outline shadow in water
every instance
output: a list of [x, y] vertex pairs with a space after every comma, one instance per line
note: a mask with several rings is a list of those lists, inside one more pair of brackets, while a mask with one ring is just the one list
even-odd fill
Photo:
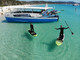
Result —
[[33, 39], [33, 38], [30, 34], [25, 32], [23, 36], [24, 37], [25, 37], [30, 40], [28, 41], [32, 41]]
[[57, 46], [55, 42], [56, 42], [56, 39], [53, 40], [49, 43], [42, 43], [48, 46], [48, 51], [50, 52], [54, 50]]
[[[2, 23], [20, 23], [18, 24], [22, 23], [26, 24], [26, 22], [15, 22], [17, 21], [13, 22], [7, 22], [7, 20], [3, 20]], [[28, 23], [28, 22], [27, 21], [27, 23]]]
[[3, 20], [2, 23], [7, 23], [7, 21], [5, 20]]
[[7, 20], [3, 20], [2, 23], [29, 23], [40, 24], [45, 23], [43, 24], [50, 23], [55, 23], [53, 22], [15, 22], [17, 21], [11, 22], [7, 22]]
[[55, 39], [51, 41], [48, 47], [48, 50], [49, 52], [56, 48], [57, 46], [55, 42], [56, 42], [56, 39]]

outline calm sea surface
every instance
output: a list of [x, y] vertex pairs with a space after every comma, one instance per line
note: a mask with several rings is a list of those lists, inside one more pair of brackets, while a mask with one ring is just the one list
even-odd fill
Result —
[[[55, 7], [55, 9], [56, 9], [60, 11], [61, 11], [58, 15], [60, 16], [59, 20], [58, 22], [46, 23], [33, 23], [35, 30], [35, 32], [39, 35], [36, 37], [31, 36], [28, 32], [29, 27], [29, 23], [9, 23], [5, 22], [5, 20], [4, 16], [0, 16], [0, 60], [80, 60], [80, 6], [65, 5], [61, 4], [62, 5], [56, 5], [50, 4], [49, 7]], [[65, 35], [65, 38], [63, 44], [60, 46], [56, 46], [55, 42], [59, 34], [59, 30], [56, 30], [54, 29], [60, 27], [60, 25], [63, 25], [63, 27], [67, 27], [67, 25], [65, 24], [65, 20], [66, 21], [74, 34], [73, 36], [68, 28], [64, 31]], [[76, 12], [75, 10], [76, 7]], [[43, 4], [42, 6], [44, 6]], [[65, 10], [63, 11], [61, 10]]]

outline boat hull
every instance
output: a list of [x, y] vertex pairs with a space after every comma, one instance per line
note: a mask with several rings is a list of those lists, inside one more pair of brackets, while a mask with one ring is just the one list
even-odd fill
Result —
[[58, 17], [52, 18], [25, 18], [23, 17], [24, 18], [19, 17], [21, 18], [11, 17], [6, 17], [7, 22], [53, 22], [58, 21]]

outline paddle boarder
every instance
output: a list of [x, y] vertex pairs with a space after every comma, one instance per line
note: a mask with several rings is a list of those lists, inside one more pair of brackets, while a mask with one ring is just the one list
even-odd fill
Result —
[[60, 28], [55, 28], [56, 30], [60, 30], [59, 38], [58, 39], [62, 40], [64, 36], [63, 33], [64, 35], [64, 29], [68, 29], [70, 27], [65, 28], [64, 26], [63, 28], [61, 24]]
[[30, 30], [28, 30], [29, 33], [34, 36], [38, 36], [37, 35], [34, 31], [34, 28], [32, 23], [30, 23]]
[[34, 32], [34, 28], [32, 23], [30, 23], [30, 31], [33, 32]]
[[77, 9], [75, 7], [75, 13]]

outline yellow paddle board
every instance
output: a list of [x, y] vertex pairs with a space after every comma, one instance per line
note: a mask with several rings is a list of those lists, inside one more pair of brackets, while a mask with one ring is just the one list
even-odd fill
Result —
[[58, 46], [62, 45], [63, 42], [60, 40], [56, 40], [56, 45]]

